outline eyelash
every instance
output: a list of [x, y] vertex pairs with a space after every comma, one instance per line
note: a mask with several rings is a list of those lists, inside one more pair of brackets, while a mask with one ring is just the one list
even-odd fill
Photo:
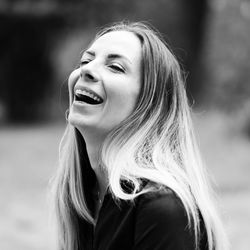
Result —
[[112, 64], [107, 67], [109, 67], [113, 70], [117, 71], [118, 72], [124, 73], [125, 71], [122, 67], [115, 64]]
[[[108, 67], [115, 71], [123, 73], [125, 73], [125, 69], [123, 67], [119, 66], [116, 64], [112, 64], [108, 65]], [[85, 60], [81, 61], [79, 67], [80, 65], [80, 67], [85, 65], [89, 63], [91, 60]]]
[[82, 66], [90, 62], [90, 60], [82, 60], [84, 61], [80, 61], [80, 66]]

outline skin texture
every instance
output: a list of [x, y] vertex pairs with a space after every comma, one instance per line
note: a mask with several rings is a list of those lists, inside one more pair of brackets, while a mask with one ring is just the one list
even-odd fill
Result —
[[[107, 186], [107, 176], [99, 165], [99, 150], [108, 132], [120, 123], [132, 113], [135, 108], [141, 87], [141, 43], [137, 36], [130, 32], [126, 31], [113, 31], [103, 35], [94, 42], [83, 54], [81, 60], [81, 66], [70, 74], [69, 81], [70, 106], [68, 119], [69, 123], [77, 128], [85, 139], [87, 151], [91, 165], [95, 173], [97, 178], [100, 197], [104, 196]], [[81, 103], [74, 100], [74, 90], [85, 87], [95, 92], [104, 101], [97, 105], [92, 105], [85, 103]]]

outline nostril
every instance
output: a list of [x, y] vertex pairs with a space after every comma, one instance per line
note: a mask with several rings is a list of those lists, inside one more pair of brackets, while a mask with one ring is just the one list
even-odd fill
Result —
[[94, 80], [93, 74], [92, 76], [90, 73], [86, 73], [85, 75], [86, 79], [93, 80]]

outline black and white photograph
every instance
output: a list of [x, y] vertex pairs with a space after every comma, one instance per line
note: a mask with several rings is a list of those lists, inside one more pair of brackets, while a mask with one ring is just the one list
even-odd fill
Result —
[[250, 41], [250, 0], [126, 0], [0, 0], [0, 237], [0, 250], [249, 250], [250, 242]]

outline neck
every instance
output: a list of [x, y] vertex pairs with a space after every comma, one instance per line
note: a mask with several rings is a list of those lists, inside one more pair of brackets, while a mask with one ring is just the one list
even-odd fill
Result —
[[102, 168], [100, 164], [99, 157], [101, 146], [105, 138], [105, 136], [100, 134], [95, 131], [96, 132], [87, 131], [87, 133], [84, 129], [84, 131], [80, 130], [80, 132], [84, 138], [86, 145], [86, 147], [90, 163], [92, 168], [95, 173], [97, 180], [97, 187], [99, 190], [101, 197], [105, 194], [108, 182], [107, 181], [107, 174], [106, 174], [104, 169]]

